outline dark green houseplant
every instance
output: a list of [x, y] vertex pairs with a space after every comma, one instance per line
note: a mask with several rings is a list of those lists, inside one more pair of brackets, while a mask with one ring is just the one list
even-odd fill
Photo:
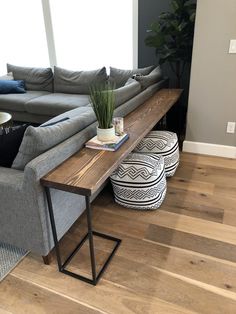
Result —
[[171, 3], [172, 11], [160, 14], [157, 21], [151, 24], [149, 32], [150, 34], [145, 41], [146, 45], [156, 48], [156, 53], [159, 58], [159, 64], [168, 63], [176, 77], [176, 87], [181, 87], [181, 81], [186, 65], [191, 63], [194, 30], [196, 5], [192, 0], [172, 0]]

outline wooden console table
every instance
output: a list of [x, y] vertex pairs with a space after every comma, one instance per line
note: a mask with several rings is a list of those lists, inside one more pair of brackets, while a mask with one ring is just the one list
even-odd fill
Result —
[[[92, 215], [90, 202], [90, 198], [102, 185], [109, 177], [118, 166], [137, 145], [153, 128], [157, 123], [179, 99], [182, 93], [181, 89], [162, 89], [129, 114], [124, 118], [125, 132], [129, 134], [129, 138], [116, 152], [102, 151], [84, 148], [68, 159], [40, 180], [45, 188], [49, 211], [58, 264], [59, 271], [94, 285], [96, 285], [101, 276], [105, 270], [120, 244], [122, 240], [104, 234], [93, 231], [92, 224]], [[69, 256], [64, 263], [62, 263], [55, 222], [54, 219], [53, 206], [50, 193], [51, 188], [78, 194], [84, 196], [86, 200], [86, 208], [88, 228], [88, 232], [73, 252]], [[92, 275], [92, 279], [79, 275], [65, 269], [73, 257], [79, 250], [87, 239], [89, 240], [90, 252]], [[107, 260], [98, 274], [96, 274], [96, 263], [94, 251], [93, 235], [107, 239], [115, 242], [116, 244], [113, 250]]]

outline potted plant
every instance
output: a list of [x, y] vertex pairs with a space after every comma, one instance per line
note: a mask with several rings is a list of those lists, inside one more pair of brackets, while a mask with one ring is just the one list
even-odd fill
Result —
[[112, 124], [114, 108], [115, 108], [115, 99], [114, 95], [113, 86], [109, 84], [103, 85], [98, 85], [90, 87], [90, 98], [93, 110], [95, 114], [98, 121], [97, 134], [97, 140], [104, 142], [108, 142], [114, 140], [115, 136], [115, 129], [113, 124]]
[[181, 87], [181, 81], [186, 65], [191, 63], [194, 30], [196, 9], [196, 3], [191, 0], [171, 0], [172, 12], [165, 12], [159, 15], [158, 21], [152, 23], [149, 30], [150, 34], [145, 41], [146, 45], [156, 48], [156, 54], [159, 56], [159, 64], [168, 63], [176, 77], [176, 87]]

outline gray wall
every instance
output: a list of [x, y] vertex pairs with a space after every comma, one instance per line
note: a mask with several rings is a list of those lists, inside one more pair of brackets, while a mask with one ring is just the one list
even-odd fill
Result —
[[236, 54], [229, 54], [228, 52], [230, 39], [236, 39], [236, 0], [198, 0], [196, 24], [193, 54], [188, 111], [186, 140], [196, 142], [200, 142], [236, 146], [236, 134], [226, 134], [226, 125], [228, 121], [236, 121]]
[[170, 0], [139, 0], [139, 34], [138, 38], [139, 42], [139, 46], [138, 61], [139, 67], [144, 67], [153, 64], [159, 64], [155, 54], [155, 49], [145, 45], [144, 41], [147, 36], [147, 31], [149, 27], [152, 22], [156, 21], [159, 14], [170, 9]]

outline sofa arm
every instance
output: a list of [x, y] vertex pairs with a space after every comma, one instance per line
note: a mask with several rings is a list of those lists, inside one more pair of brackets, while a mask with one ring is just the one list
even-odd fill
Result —
[[42, 177], [62, 163], [82, 148], [87, 141], [93, 137], [96, 133], [96, 123], [93, 123], [78, 133], [69, 138], [46, 152], [40, 155], [28, 163], [25, 168], [25, 177], [26, 181], [31, 182], [38, 182]]
[[7, 189], [21, 190], [23, 186], [24, 180], [24, 172], [19, 170], [12, 169], [10, 168], [0, 167], [0, 190]]

